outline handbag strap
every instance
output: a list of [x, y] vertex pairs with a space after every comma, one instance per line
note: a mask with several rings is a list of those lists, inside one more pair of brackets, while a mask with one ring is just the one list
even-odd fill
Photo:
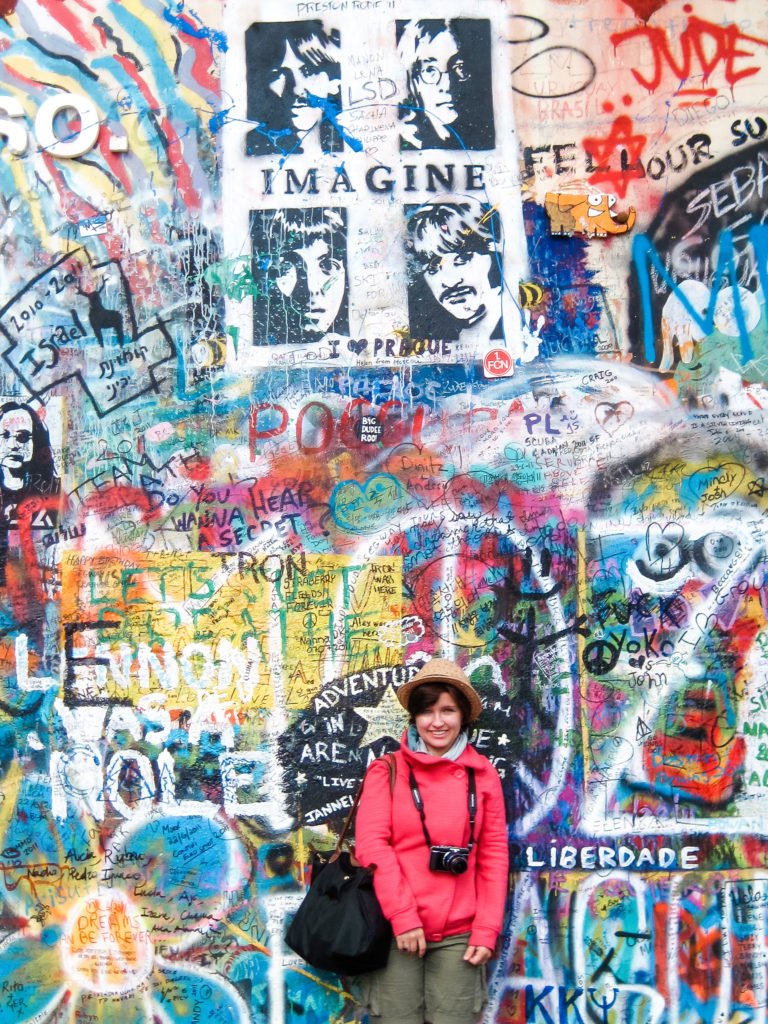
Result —
[[[362, 793], [365, 780], [364, 778], [359, 786], [339, 837], [336, 847], [336, 853], [340, 855], [345, 838], [350, 828], [356, 812]], [[390, 795], [394, 794], [394, 789], [396, 777], [396, 761], [393, 753], [387, 753], [381, 759], [387, 762], [389, 778]]]

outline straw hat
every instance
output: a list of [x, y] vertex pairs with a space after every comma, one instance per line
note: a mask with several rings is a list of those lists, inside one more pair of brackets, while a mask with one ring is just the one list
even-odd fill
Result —
[[401, 705], [407, 710], [410, 696], [413, 690], [422, 684], [437, 682], [447, 682], [463, 693], [470, 703], [470, 711], [469, 722], [474, 721], [483, 711], [481, 699], [462, 669], [451, 661], [441, 658], [434, 658], [425, 664], [418, 672], [411, 681], [399, 687], [396, 692]]

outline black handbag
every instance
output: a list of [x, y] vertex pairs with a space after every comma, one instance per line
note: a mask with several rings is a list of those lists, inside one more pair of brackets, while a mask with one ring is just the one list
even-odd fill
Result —
[[[313, 851], [310, 886], [286, 933], [286, 944], [312, 966], [344, 975], [354, 975], [370, 972], [386, 965], [392, 938], [392, 929], [382, 911], [373, 888], [373, 873], [375, 866], [364, 868], [355, 857], [353, 851], [343, 849], [344, 840], [353, 818], [362, 792], [361, 783], [334, 852]], [[388, 755], [391, 792], [394, 787], [395, 759]]]

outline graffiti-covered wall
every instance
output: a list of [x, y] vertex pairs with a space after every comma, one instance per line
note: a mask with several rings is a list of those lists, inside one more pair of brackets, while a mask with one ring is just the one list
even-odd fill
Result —
[[309, 968], [284, 945], [284, 932], [304, 892], [310, 848], [334, 843], [368, 763], [397, 746], [405, 720], [395, 692], [433, 654], [458, 661], [484, 699], [471, 741], [497, 765], [505, 791], [512, 865], [505, 932], [490, 968], [485, 1024], [676, 1024], [765, 1022], [768, 999], [768, 428], [768, 226], [768, 9], [756, 0], [317, 0], [1, 0], [0, 38], [0, 1024], [342, 1024], [363, 1014], [345, 979]]

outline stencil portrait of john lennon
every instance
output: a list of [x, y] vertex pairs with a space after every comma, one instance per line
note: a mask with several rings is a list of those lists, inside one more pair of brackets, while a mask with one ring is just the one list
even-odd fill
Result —
[[401, 149], [453, 149], [488, 150], [494, 147], [490, 21], [483, 19], [451, 19], [425, 18], [396, 22], [398, 57], [406, 73], [406, 95], [401, 98], [399, 108]]
[[341, 109], [340, 54], [340, 34], [338, 29], [326, 28], [320, 19], [298, 22], [254, 23], [245, 32], [247, 91], [247, 118], [254, 125], [246, 136], [246, 154], [257, 156], [279, 153], [303, 153], [308, 155], [341, 151], [341, 137], [335, 125], [335, 119]]
[[348, 334], [347, 260], [346, 210], [315, 207], [269, 211], [253, 211], [252, 219], [253, 272], [257, 293], [254, 303], [254, 345], [296, 344], [317, 341], [329, 333]]

